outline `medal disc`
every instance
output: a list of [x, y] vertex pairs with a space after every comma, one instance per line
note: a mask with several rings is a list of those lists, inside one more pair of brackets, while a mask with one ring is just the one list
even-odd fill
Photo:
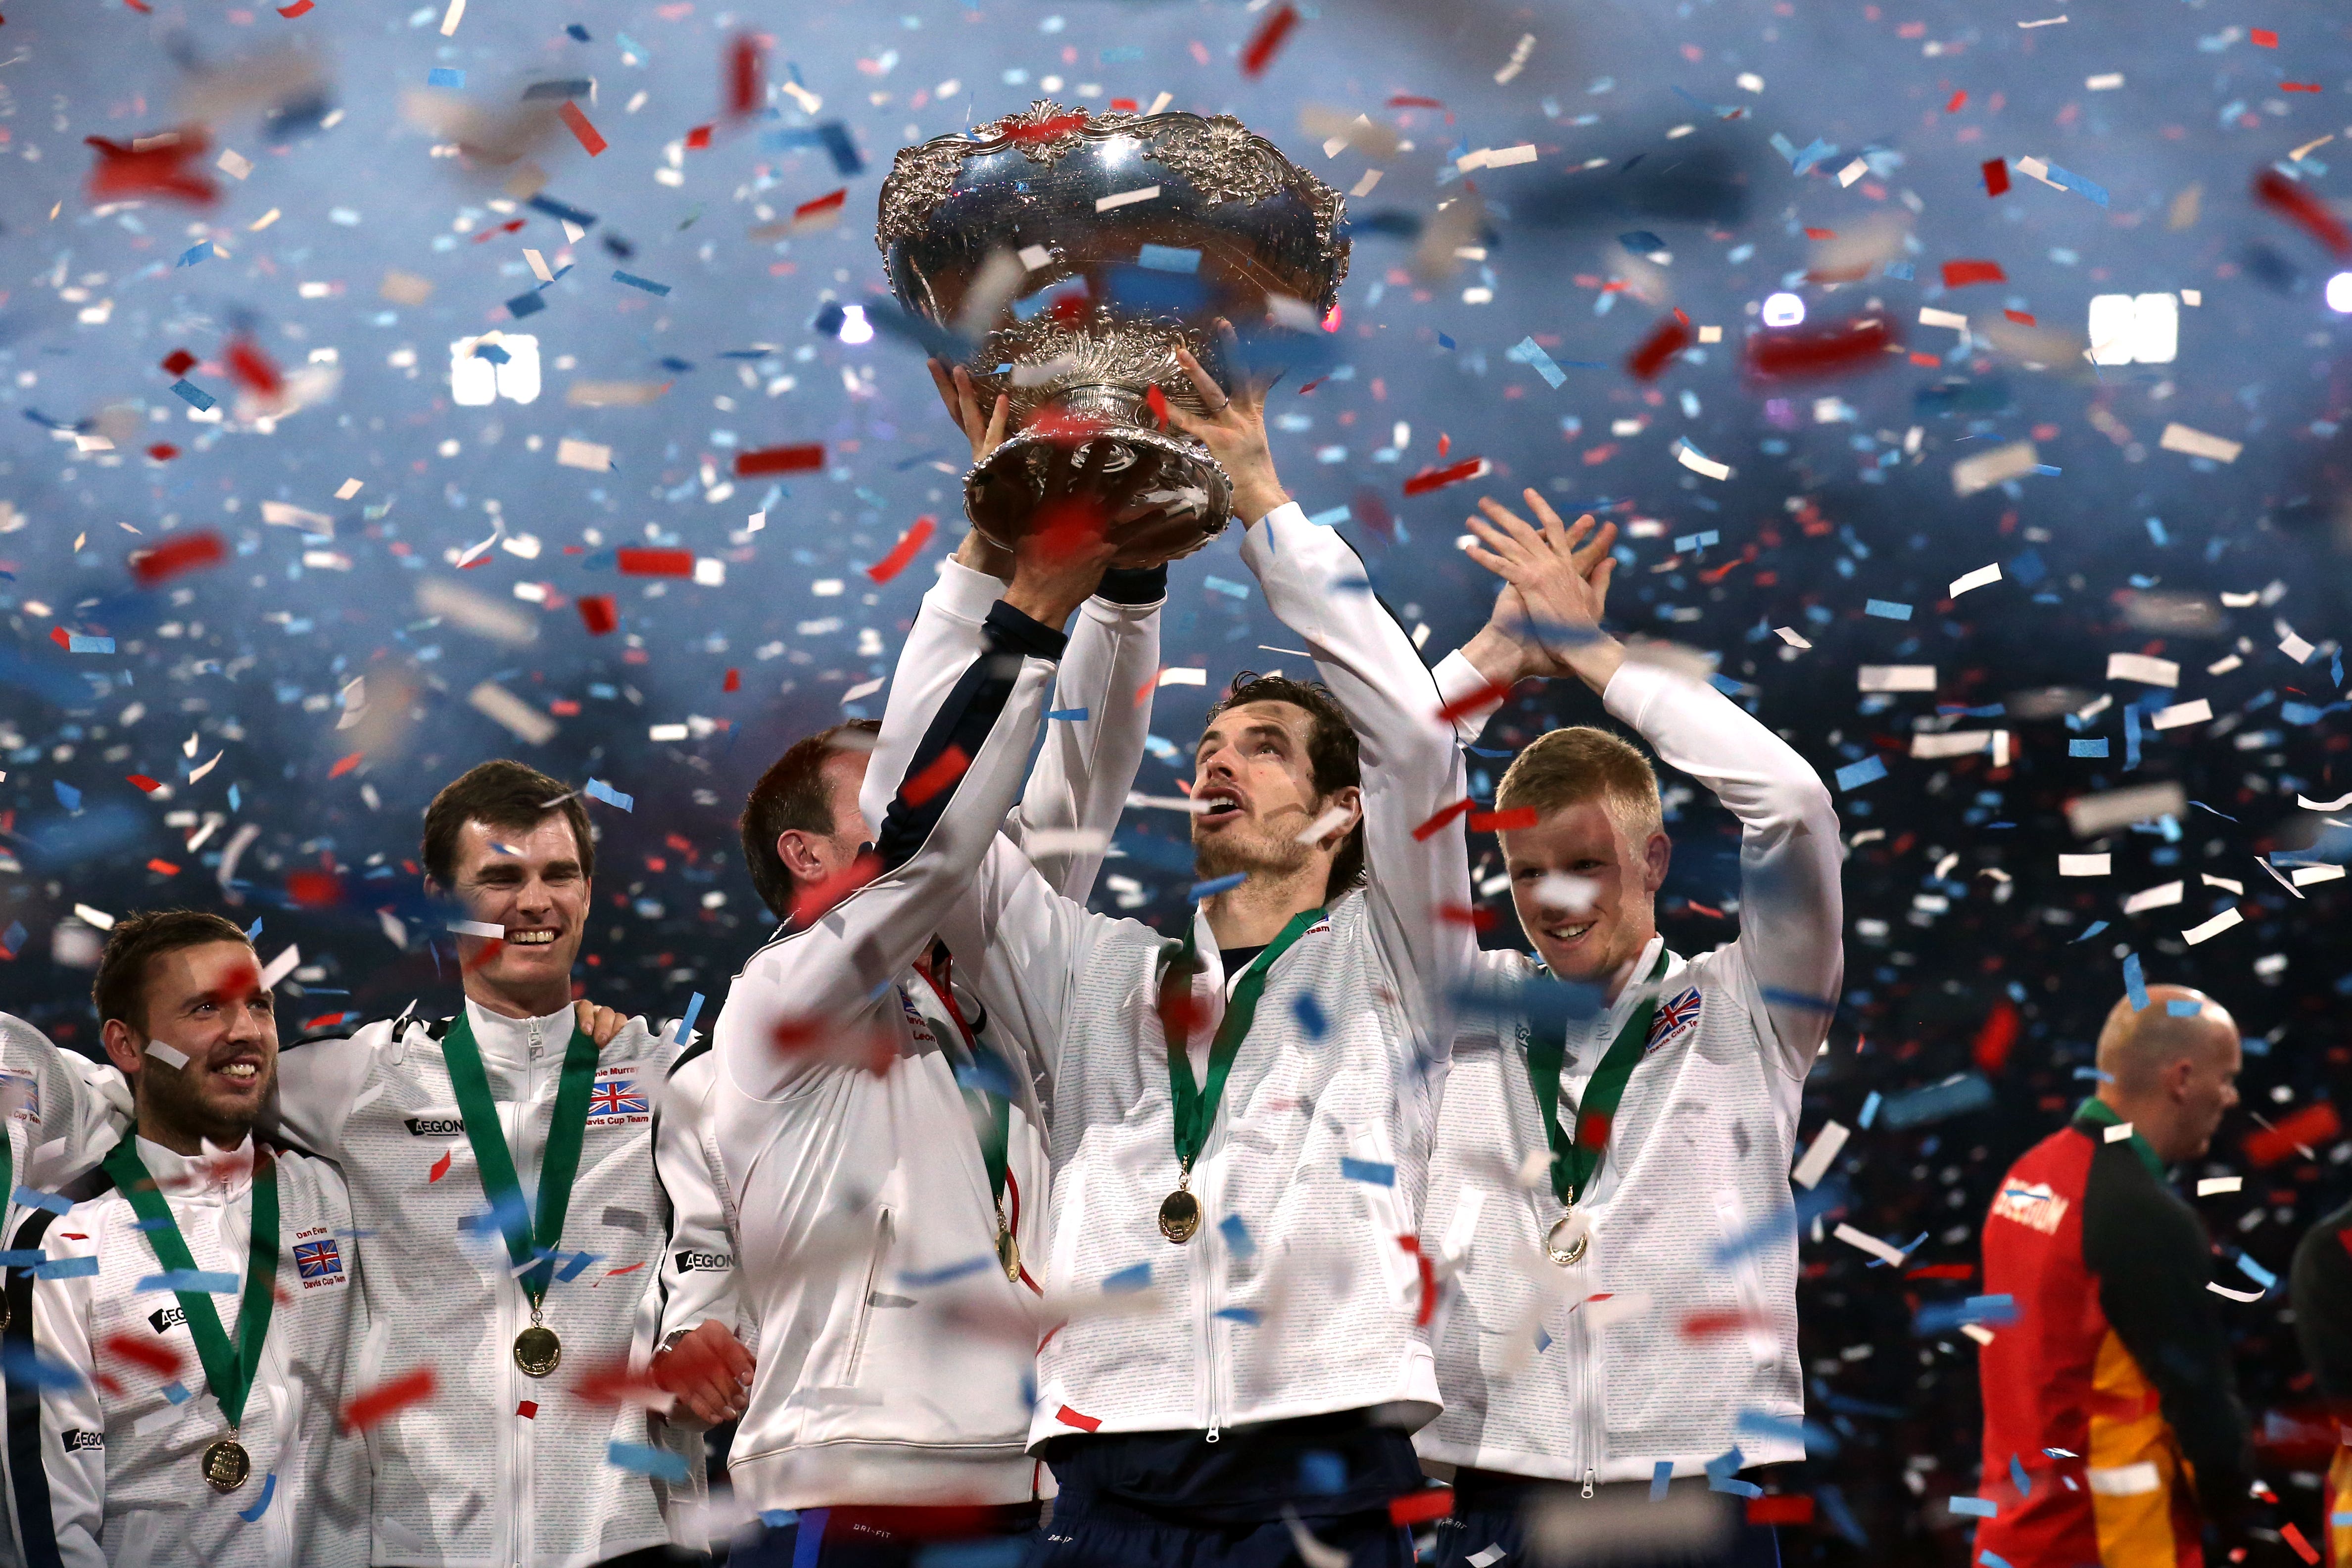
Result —
[[513, 1353], [517, 1364], [525, 1375], [533, 1378], [544, 1378], [555, 1371], [562, 1358], [561, 1340], [554, 1332], [541, 1325], [534, 1324], [519, 1333], [514, 1343]]
[[1198, 1230], [1201, 1219], [1201, 1209], [1197, 1199], [1187, 1190], [1181, 1188], [1169, 1195], [1159, 1209], [1158, 1222], [1160, 1232], [1171, 1243], [1181, 1245], [1189, 1241]]
[[1551, 1261], [1563, 1268], [1574, 1266], [1583, 1260], [1587, 1252], [1591, 1238], [1590, 1221], [1575, 1211], [1571, 1211], [1555, 1223], [1546, 1238], [1545, 1249]]
[[201, 1463], [205, 1479], [215, 1491], [226, 1494], [236, 1491], [247, 1481], [250, 1472], [250, 1459], [247, 1451], [235, 1438], [223, 1438], [211, 1443], [202, 1451]]
[[1019, 1281], [1022, 1269], [1021, 1253], [1017, 1239], [1007, 1229], [1000, 1229], [996, 1244], [997, 1257], [1008, 1281], [1015, 1283]]

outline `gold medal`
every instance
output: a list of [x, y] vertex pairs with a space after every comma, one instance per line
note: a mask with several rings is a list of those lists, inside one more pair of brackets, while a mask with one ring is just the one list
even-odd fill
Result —
[[1574, 1266], [1583, 1260], [1587, 1252], [1591, 1238], [1590, 1221], [1572, 1208], [1550, 1228], [1545, 1242], [1546, 1253], [1554, 1263], [1564, 1268]]
[[239, 1490], [249, 1478], [251, 1464], [248, 1453], [233, 1435], [209, 1444], [202, 1452], [201, 1464], [205, 1479], [216, 1492], [226, 1494]]
[[1188, 1242], [1198, 1231], [1202, 1216], [1199, 1202], [1185, 1187], [1180, 1186], [1164, 1200], [1159, 1210], [1158, 1223], [1160, 1232], [1170, 1242], [1180, 1245]]
[[996, 1254], [1009, 1282], [1018, 1283], [1022, 1270], [1021, 1252], [1017, 1239], [1001, 1221], [996, 1244]]
[[518, 1366], [526, 1375], [535, 1379], [546, 1377], [557, 1369], [562, 1355], [560, 1337], [552, 1331], [537, 1322], [517, 1334], [513, 1347], [513, 1354]]

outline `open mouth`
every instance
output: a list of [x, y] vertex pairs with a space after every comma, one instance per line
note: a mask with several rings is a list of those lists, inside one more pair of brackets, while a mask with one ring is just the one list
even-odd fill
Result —
[[1543, 928], [1545, 936], [1555, 945], [1565, 946], [1576, 944], [1594, 928], [1598, 922], [1586, 921], [1580, 923], [1548, 925]]
[[1244, 802], [1238, 791], [1223, 785], [1210, 785], [1195, 790], [1192, 799], [1201, 807], [1195, 821], [1202, 825], [1216, 825], [1237, 818], [1244, 813]]
[[540, 946], [551, 945], [561, 933], [552, 928], [522, 928], [508, 927], [504, 940], [511, 946]]
[[236, 1083], [251, 1083], [259, 1077], [260, 1061], [256, 1058], [239, 1058], [213, 1067], [214, 1072]]

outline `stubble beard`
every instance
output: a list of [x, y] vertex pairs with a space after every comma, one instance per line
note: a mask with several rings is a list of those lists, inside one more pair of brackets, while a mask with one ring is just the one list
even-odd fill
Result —
[[1282, 877], [1303, 869], [1311, 855], [1310, 846], [1297, 842], [1295, 837], [1269, 838], [1227, 831], [1207, 838], [1195, 837], [1195, 873], [1202, 881], [1240, 873]]

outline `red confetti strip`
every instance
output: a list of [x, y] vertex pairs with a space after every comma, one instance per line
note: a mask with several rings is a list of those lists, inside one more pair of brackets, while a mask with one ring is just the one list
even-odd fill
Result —
[[843, 187], [824, 195], [796, 206], [793, 214], [793, 222], [799, 224], [840, 212], [845, 204], [846, 188]]
[[428, 1170], [428, 1184], [436, 1183], [446, 1176], [451, 1167], [454, 1151], [445, 1151]]
[[2252, 44], [2257, 47], [2271, 48], [2277, 48], [2279, 45], [2277, 33], [2273, 29], [2254, 28], [2250, 30], [2250, 37]]
[[94, 201], [149, 195], [173, 198], [201, 205], [210, 205], [217, 194], [215, 183], [200, 170], [184, 167], [188, 160], [201, 155], [208, 147], [207, 140], [200, 131], [183, 131], [175, 142], [137, 150], [94, 136], [84, 138], [87, 144], [98, 149], [99, 160], [91, 173], [88, 193]]
[[692, 577], [695, 559], [691, 551], [679, 549], [653, 549], [639, 548], [623, 548], [616, 551], [616, 568], [625, 576]]
[[1055, 1419], [1065, 1425], [1090, 1433], [1097, 1431], [1101, 1424], [1100, 1419], [1081, 1414], [1066, 1405], [1062, 1405], [1055, 1413]]
[[289, 901], [298, 907], [310, 908], [330, 907], [340, 902], [342, 890], [340, 879], [331, 872], [306, 870], [289, 873], [287, 880], [287, 891]]
[[278, 8], [278, 13], [282, 18], [290, 19], [296, 18], [307, 14], [314, 8], [313, 0], [297, 0], [296, 5]]
[[1466, 798], [1443, 808], [1412, 831], [1416, 841], [1426, 841], [1456, 818], [1473, 810], [1475, 802]]
[[250, 341], [240, 339], [231, 341], [226, 357], [228, 369], [236, 381], [261, 396], [276, 397], [283, 388], [283, 377], [278, 367]]
[[1989, 196], [1996, 198], [2004, 194], [2012, 187], [2005, 159], [1994, 158], [1984, 162], [1980, 166], [1982, 177]]
[[566, 99], [560, 104], [559, 114], [583, 147], [593, 159], [607, 148], [607, 143], [573, 100]]
[[2004, 318], [2014, 323], [2030, 327], [2037, 325], [2036, 318], [2032, 313], [2004, 308]]
[[179, 455], [179, 448], [164, 442], [149, 446], [146, 450], [148, 455], [152, 459], [159, 462], [170, 461]]
[[726, 671], [722, 683], [722, 692], [732, 693], [740, 691], [741, 684], [740, 668], [730, 667]]
[[593, 637], [608, 634], [617, 628], [617, 612], [614, 600], [609, 596], [583, 596], [577, 602], [577, 608], [586, 629]]
[[2304, 83], [2282, 81], [2279, 85], [2282, 91], [2318, 93], [2324, 89], [2321, 83]]
[[152, 793], [162, 787], [160, 781], [144, 775], [134, 774], [126, 776], [126, 779], [143, 792]]
[[345, 1405], [341, 1414], [341, 1428], [348, 1434], [367, 1429], [402, 1409], [430, 1400], [436, 1391], [436, 1380], [432, 1367], [423, 1366], [357, 1396]]
[[728, 75], [730, 113], [739, 119], [757, 112], [765, 95], [762, 51], [756, 37], [743, 33], [733, 41], [730, 53]]
[[160, 367], [165, 373], [176, 377], [181, 377], [199, 363], [198, 358], [184, 348], [175, 350], [161, 362]]
[[1905, 1277], [1908, 1279], [1967, 1279], [1972, 1276], [1974, 1270], [1969, 1264], [1948, 1264], [1926, 1265], [1906, 1270]]
[[1749, 340], [1748, 352], [1748, 368], [1760, 376], [1797, 378], [1835, 374], [1870, 363], [1884, 363], [1889, 347], [1900, 347], [1891, 323], [1885, 317], [1872, 316], [1816, 329], [1767, 332]]
[[1388, 108], [1412, 107], [1441, 109], [1444, 107], [1442, 100], [1427, 97], [1400, 94], [1391, 96], [1387, 104]]
[[2300, 1151], [2302, 1147], [2313, 1146], [2332, 1139], [2340, 1129], [2340, 1119], [2332, 1103], [2323, 1101], [2300, 1110], [2272, 1126], [2250, 1135], [2243, 1145], [2249, 1161], [2258, 1166], [2267, 1166]]
[[1169, 426], [1168, 402], [1164, 394], [1157, 385], [1151, 385], [1147, 388], [1146, 402], [1158, 428], [1164, 431]]
[[691, 150], [705, 150], [710, 146], [714, 126], [706, 124], [691, 129], [685, 139], [685, 146]]
[[1680, 320], [1662, 321], [1653, 334], [1628, 358], [1626, 371], [1641, 382], [1654, 379], [1676, 353], [1690, 345], [1693, 336]]
[[1486, 685], [1454, 699], [1439, 709], [1434, 716], [1439, 723], [1449, 725], [1483, 706], [1504, 700], [1510, 695], [1511, 686], [1502, 682], [1491, 682]]
[[2291, 1521], [2283, 1524], [2281, 1532], [2283, 1537], [2305, 1564], [2316, 1564], [2319, 1561], [2319, 1554], [2307, 1541], [2294, 1523]]
[[134, 556], [131, 563], [134, 578], [141, 588], [152, 588], [184, 573], [220, 564], [226, 558], [226, 548], [219, 534], [208, 529], [172, 540]]
[[1949, 113], [1957, 112], [1966, 104], [1969, 95], [1965, 89], [1955, 92], [1947, 104], [1945, 112]]
[[2254, 182], [2254, 193], [2258, 201], [2298, 224], [2338, 257], [2352, 254], [2352, 234], [2328, 207], [2300, 184], [2266, 167]]
[[960, 779], [969, 768], [971, 759], [960, 746], [950, 745], [939, 757], [919, 773], [907, 779], [901, 788], [901, 795], [909, 805], [920, 807]]
[[48, 636], [56, 644], [69, 651], [71, 647], [71, 636], [63, 626], [52, 626]]
[[734, 465], [734, 474], [738, 477], [821, 469], [824, 461], [824, 448], [822, 443], [761, 449], [738, 454]]
[[1437, 907], [1438, 917], [1445, 924], [1468, 926], [1475, 931], [1483, 932], [1493, 928], [1496, 923], [1496, 913], [1489, 909], [1447, 904]]
[[1440, 468], [1424, 469], [1406, 480], [1402, 492], [1408, 497], [1417, 496], [1479, 476], [1491, 469], [1486, 459], [1479, 457]]
[[1254, 78], [1261, 75], [1298, 22], [1298, 14], [1291, 5], [1286, 3], [1263, 23], [1245, 48], [1240, 63], [1241, 71], [1245, 78]]
[[330, 779], [341, 777], [355, 768], [363, 758], [363, 752], [355, 752], [338, 760], [332, 767], [328, 776]]
[[1754, 1326], [1762, 1326], [1766, 1321], [1761, 1312], [1733, 1309], [1693, 1312], [1685, 1317], [1679, 1328], [1680, 1336], [1688, 1339], [1705, 1339]]
[[516, 1413], [519, 1416], [528, 1419], [535, 1419], [539, 1407], [536, 1401], [526, 1399], [519, 1402]]
[[158, 858], [151, 858], [146, 868], [162, 875], [177, 875], [182, 869], [177, 865]]
[[1944, 263], [1940, 273], [1944, 286], [1948, 288], [1956, 288], [1979, 283], [2000, 283], [2007, 281], [2006, 273], [1996, 261], [1975, 259], [1959, 259]]
[[2004, 998], [1996, 1004], [1979, 1030], [1972, 1047], [1972, 1056], [1977, 1065], [1990, 1075], [1998, 1075], [2004, 1066], [2020, 1034], [2021, 1024], [2017, 1009]]
[[1084, 129], [1087, 123], [1087, 116], [1082, 112], [1055, 118], [1034, 123], [1008, 127], [1004, 132], [1006, 138], [1018, 145], [1029, 145], [1051, 141]]
[[919, 517], [887, 557], [865, 570], [866, 574], [877, 584], [888, 582], [902, 571], [936, 533], [935, 520], [928, 516]]
[[1539, 815], [1534, 807], [1523, 807], [1505, 810], [1471, 812], [1468, 823], [1469, 831], [1502, 832], [1534, 828]]
[[[1825, 228], [1807, 227], [1804, 232], [1809, 239], [1818, 241], [1836, 238], [1836, 231]], [[1682, 314], [1678, 310], [1676, 315]]]
[[1388, 1506], [1393, 1525], [1408, 1526], [1446, 1517], [1453, 1511], [1454, 1499], [1452, 1488], [1433, 1487], [1392, 1499]]
[[1750, 1525], [1802, 1524], [1810, 1523], [1814, 1514], [1814, 1500], [1811, 1495], [1794, 1494], [1770, 1494], [1747, 1499], [1747, 1521]]
[[147, 1368], [161, 1377], [170, 1377], [181, 1371], [183, 1357], [173, 1347], [126, 1333], [110, 1334], [102, 1343], [102, 1348], [112, 1354]]

